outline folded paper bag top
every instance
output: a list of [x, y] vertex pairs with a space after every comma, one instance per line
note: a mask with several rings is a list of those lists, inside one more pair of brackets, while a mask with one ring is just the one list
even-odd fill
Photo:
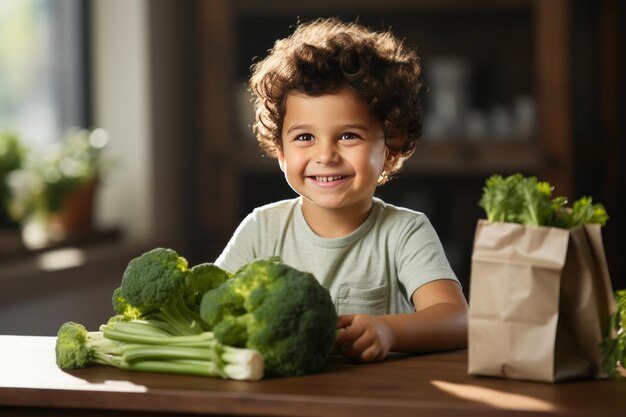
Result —
[[615, 308], [599, 225], [584, 225], [570, 230], [557, 228], [506, 223], [496, 223], [480, 220], [477, 225], [473, 248], [470, 287], [469, 346], [468, 372], [472, 374], [552, 382], [570, 379], [602, 376], [600, 343], [607, 330], [607, 318]]

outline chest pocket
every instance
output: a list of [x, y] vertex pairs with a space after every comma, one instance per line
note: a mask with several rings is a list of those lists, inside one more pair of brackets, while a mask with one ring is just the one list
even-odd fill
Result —
[[362, 314], [379, 315], [386, 314], [388, 309], [388, 290], [387, 285], [368, 289], [359, 289], [350, 287], [344, 284], [339, 287], [337, 298], [337, 311], [339, 315], [350, 314]]

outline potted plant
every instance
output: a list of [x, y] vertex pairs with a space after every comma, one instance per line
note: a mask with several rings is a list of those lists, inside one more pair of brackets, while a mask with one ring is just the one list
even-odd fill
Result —
[[22, 225], [24, 243], [29, 247], [34, 248], [44, 246], [53, 241], [58, 241], [87, 234], [93, 231], [94, 204], [98, 185], [103, 171], [102, 152], [108, 141], [106, 132], [101, 129], [90, 130], [82, 129], [72, 129], [65, 134], [61, 140], [43, 154], [35, 156], [27, 162], [25, 168], [14, 174], [11, 183], [14, 192], [11, 210], [14, 219], [19, 219]]
[[9, 185], [9, 178], [12, 173], [22, 168], [26, 154], [26, 150], [17, 134], [10, 132], [2, 132], [0, 135], [0, 254], [5, 255], [20, 251], [22, 247], [19, 229], [19, 222], [15, 221], [9, 213], [9, 209], [12, 198], [12, 191]]

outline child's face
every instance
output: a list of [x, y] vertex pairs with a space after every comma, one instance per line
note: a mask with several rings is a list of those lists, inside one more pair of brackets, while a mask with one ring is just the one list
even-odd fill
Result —
[[365, 210], [369, 210], [377, 184], [385, 163], [387, 152], [381, 123], [375, 118], [367, 104], [356, 98], [347, 88], [334, 93], [315, 97], [297, 93], [288, 94], [286, 101], [286, 107], [281, 137], [283, 146], [277, 153], [280, 165], [290, 186], [303, 197], [303, 204], [331, 210], [348, 209], [360, 214]]

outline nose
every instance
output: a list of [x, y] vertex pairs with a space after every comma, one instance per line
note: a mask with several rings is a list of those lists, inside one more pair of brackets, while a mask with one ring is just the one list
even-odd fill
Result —
[[328, 140], [319, 140], [316, 147], [316, 153], [315, 157], [317, 163], [322, 164], [331, 164], [336, 163], [339, 159], [339, 153], [337, 152], [336, 145], [334, 141]]

